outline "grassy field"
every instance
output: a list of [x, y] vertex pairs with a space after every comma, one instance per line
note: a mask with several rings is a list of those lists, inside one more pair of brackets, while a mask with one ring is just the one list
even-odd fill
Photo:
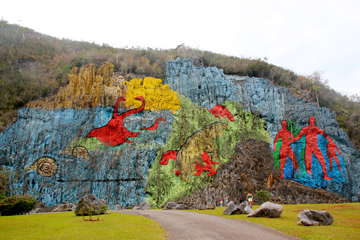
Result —
[[[7, 216], [0, 217], [0, 239], [97, 239], [164, 239], [167, 234], [158, 223], [145, 217], [114, 213], [100, 216], [100, 221], [83, 221], [82, 217], [76, 217], [74, 213], [70, 212], [64, 213], [38, 214], [29, 215]], [[346, 204], [318, 204], [284, 205], [284, 210], [281, 218], [246, 218], [246, 215], [223, 215], [224, 207], [219, 207], [214, 210], [188, 210], [196, 212], [229, 218], [240, 219], [260, 224], [303, 239], [344, 239], [349, 240], [356, 239], [360, 239], [360, 203], [350, 203]], [[302, 209], [325, 210], [329, 212], [334, 218], [334, 223], [329, 226], [316, 226], [306, 227], [297, 225], [297, 216]], [[257, 209], [260, 206], [254, 206], [253, 209]]]
[[[213, 215], [227, 218], [240, 219], [256, 223], [273, 228], [287, 234], [304, 239], [344, 239], [349, 240], [356, 239], [360, 239], [360, 203], [347, 203], [345, 204], [310, 204], [288, 205], [283, 205], [284, 208], [283, 213], [281, 218], [247, 218], [245, 214], [237, 215], [224, 215], [223, 212], [226, 207], [218, 207], [214, 210], [188, 210], [191, 211]], [[316, 226], [306, 227], [297, 225], [297, 216], [303, 209], [320, 210], [328, 211], [334, 217], [334, 223], [329, 226]], [[254, 211], [260, 206], [253, 206]]]
[[[76, 217], [73, 212], [67, 212], [65, 213], [37, 214], [30, 215], [4, 216], [0, 216], [0, 239], [8, 240], [15, 239], [47, 239], [87, 239], [104, 239], [108, 240], [113, 239], [164, 239], [167, 234], [165, 230], [157, 222], [141, 216], [137, 216], [115, 213], [106, 214], [99, 217], [100, 221], [83, 221], [83, 217]], [[92, 218], [97, 219], [96, 216]]]

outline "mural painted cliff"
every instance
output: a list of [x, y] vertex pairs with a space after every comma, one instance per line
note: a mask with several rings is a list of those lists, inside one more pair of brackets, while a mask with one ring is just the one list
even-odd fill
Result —
[[280, 169], [280, 178], [290, 179], [311, 187], [320, 188], [343, 195], [358, 202], [360, 193], [360, 170], [359, 155], [343, 130], [339, 129], [333, 113], [325, 108], [319, 108], [288, 93], [286, 89], [274, 87], [265, 79], [223, 75], [223, 71], [213, 67], [209, 68], [195, 67], [190, 59], [182, 60], [167, 61], [165, 83], [160, 79], [150, 78], [126, 80], [112, 75], [113, 66], [109, 63], [97, 69], [93, 65], [73, 70], [69, 77], [69, 85], [53, 97], [32, 103], [18, 111], [18, 120], [0, 135], [0, 160], [2, 165], [12, 171], [11, 182], [14, 193], [30, 193], [49, 205], [76, 201], [85, 194], [93, 193], [101, 199], [106, 199], [111, 207], [117, 204], [128, 206], [139, 203], [145, 199], [154, 205], [160, 206], [166, 202], [177, 200], [211, 184], [221, 164], [229, 162], [235, 153], [234, 149], [236, 144], [250, 138], [268, 142], [274, 157], [274, 165]]

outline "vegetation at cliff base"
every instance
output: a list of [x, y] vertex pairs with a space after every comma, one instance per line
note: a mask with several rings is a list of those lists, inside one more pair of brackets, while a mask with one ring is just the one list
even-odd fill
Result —
[[7, 171], [3, 169], [0, 168], [0, 201], [6, 198], [7, 194], [9, 194], [9, 171]]
[[61, 39], [38, 33], [31, 29], [13, 24], [9, 24], [3, 18], [0, 22], [0, 98], [4, 100], [0, 102], [0, 132], [4, 131], [10, 124], [16, 120], [16, 110], [24, 106], [30, 101], [41, 99], [56, 94], [60, 87], [66, 86], [68, 82], [68, 76], [74, 67], [83, 68], [88, 64], [94, 64], [95, 67], [99, 67], [107, 62], [113, 63], [114, 67], [113, 71], [115, 75], [123, 75], [127, 81], [134, 78], [153, 77], [162, 79], [166, 78], [165, 64], [167, 60], [191, 58], [195, 66], [209, 67], [214, 66], [223, 70], [224, 74], [266, 78], [274, 85], [288, 88], [292, 94], [321, 107], [326, 107], [335, 112], [339, 126], [347, 132], [352, 142], [360, 149], [360, 99], [358, 95], [343, 95], [330, 88], [327, 80], [323, 79], [319, 71], [308, 75], [299, 75], [290, 70], [268, 63], [267, 60], [243, 58], [218, 54], [208, 51], [192, 48], [182, 44], [171, 49], [133, 48], [115, 48], [106, 44], [100, 45], [94, 43], [74, 41], [67, 39]]
[[23, 195], [14, 195], [10, 197], [8, 197], [0, 201], [0, 214], [3, 216], [17, 215], [29, 213], [31, 210], [35, 208], [36, 201], [34, 197], [31, 197], [27, 195], [21, 196]]
[[269, 191], [262, 189], [263, 190], [256, 191], [256, 196], [260, 202], [265, 202], [270, 200], [271, 199], [271, 195]]

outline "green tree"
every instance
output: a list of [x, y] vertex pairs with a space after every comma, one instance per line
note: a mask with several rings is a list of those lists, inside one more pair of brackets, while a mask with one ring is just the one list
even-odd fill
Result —
[[265, 202], [270, 200], [271, 198], [270, 192], [266, 190], [258, 190], [260, 191], [256, 191], [256, 195], [257, 199], [261, 202]]

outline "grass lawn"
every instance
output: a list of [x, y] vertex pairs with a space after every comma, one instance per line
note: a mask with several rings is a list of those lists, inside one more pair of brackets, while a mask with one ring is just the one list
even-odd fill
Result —
[[[165, 230], [157, 222], [142, 216], [138, 216], [116, 213], [110, 213], [99, 217], [100, 221], [83, 221], [83, 217], [76, 217], [73, 212], [66, 212], [64, 213], [36, 214], [29, 215], [3, 216], [0, 217], [0, 239], [29, 239], [33, 240], [38, 239], [82, 239], [86, 240], [93, 239], [104, 239], [108, 240], [115, 239], [164, 239], [167, 234]], [[95, 215], [92, 219], [97, 219]]]
[[[273, 228], [287, 234], [304, 239], [344, 239], [348, 240], [355, 239], [360, 239], [360, 203], [347, 203], [345, 204], [309, 204], [287, 205], [283, 205], [284, 208], [283, 213], [281, 218], [247, 218], [245, 214], [237, 215], [224, 215], [223, 212], [226, 207], [218, 207], [214, 210], [187, 210], [191, 211], [223, 217], [227, 218], [240, 219], [256, 223]], [[297, 225], [297, 216], [302, 209], [321, 210], [327, 211], [334, 217], [334, 223], [329, 226], [314, 226], [306, 227]], [[259, 205], [253, 207], [254, 210], [260, 207]]]

